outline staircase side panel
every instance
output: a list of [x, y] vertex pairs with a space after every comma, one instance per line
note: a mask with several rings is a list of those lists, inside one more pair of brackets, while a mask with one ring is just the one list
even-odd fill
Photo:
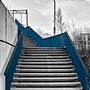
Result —
[[12, 54], [9, 62], [6, 69], [5, 74], [4, 72], [5, 78], [5, 88], [6, 90], [10, 90], [11, 80], [12, 82], [13, 75], [15, 71], [16, 65], [18, 63], [18, 59], [20, 55], [21, 49], [23, 45], [22, 44], [22, 34], [20, 38], [18, 41], [14, 50]]
[[64, 41], [69, 54], [75, 67], [77, 73], [80, 81], [81, 81], [82, 85], [84, 89], [84, 90], [88, 90], [88, 71], [85, 66], [85, 65], [82, 60], [80, 56], [74, 46], [73, 43], [70, 38], [68, 34], [66, 32], [65, 35]]

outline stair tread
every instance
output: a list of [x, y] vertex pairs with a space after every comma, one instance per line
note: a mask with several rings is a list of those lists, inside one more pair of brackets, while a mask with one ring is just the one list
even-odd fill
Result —
[[22, 80], [27, 79], [78, 79], [77, 75], [76, 77], [42, 77], [44, 78], [40, 77], [33, 77], [35, 78], [31, 77], [27, 77], [23, 78], [19, 77], [15, 77], [12, 79], [24, 79]]
[[63, 68], [70, 67], [74, 67], [74, 65], [18, 65], [16, 66], [23, 67], [43, 67], [41, 68], [45, 67], [49, 68], [50, 67], [65, 67]]
[[30, 71], [34, 71], [41, 72], [39, 71], [43, 72], [47, 71], [48, 72], [56, 72], [59, 71], [57, 72], [61, 71], [63, 72], [67, 71], [65, 72], [71, 71], [75, 71], [75, 69], [22, 69], [16, 68], [16, 71], [27, 71], [25, 72]]
[[50, 86], [48, 85], [53, 86], [71, 86], [80, 85], [82, 83], [78, 82], [32, 82], [34, 83], [30, 82], [25, 82], [27, 83], [23, 82], [12, 82], [11, 85], [15, 85], [22, 86], [20, 85], [24, 86], [25, 84], [25, 86], [32, 85], [36, 86], [40, 86], [44, 85], [42, 86], [46, 85], [44, 86]]
[[45, 71], [41, 70], [36, 71], [38, 70], [26, 70], [28, 71], [24, 70], [16, 70], [16, 72], [23, 73], [29, 73], [29, 72], [33, 73], [37, 73], [42, 72], [43, 73], [47, 72], [52, 73], [50, 72], [56, 73], [54, 72], [61, 73], [66, 73], [64, 72], [68, 73], [71, 72], [69, 73], [74, 72], [76, 71], [72, 70], [68, 70], [66, 71], [60, 70], [62, 71], [59, 70], [55, 71], [51, 71], [45, 70], [47, 71], [43, 70]]
[[42, 54], [40, 53], [44, 54], [44, 53], [48, 54], [49, 52], [50, 54], [54, 53], [52, 54], [57, 53], [58, 54], [63, 53], [67, 53], [67, 51], [55, 51], [47, 50], [49, 51], [45, 50], [47, 51], [41, 50], [43, 51], [39, 51], [35, 50], [37, 51], [33, 50], [27, 50], [29, 51], [25, 50], [20, 51], [23, 53], [27, 53], [31, 54], [29, 53], [35, 54], [39, 54], [37, 53]]
[[61, 87], [57, 88], [11, 88], [11, 90], [82, 90], [82, 87], [76, 87], [74, 88], [70, 87], [64, 88], [66, 87], [61, 88], [63, 87], [59, 88]]
[[27, 53], [29, 54], [23, 53], [25, 54], [21, 54], [21, 55], [26, 56], [53, 56], [51, 55], [56, 56], [63, 56], [68, 55], [68, 53], [60, 54], [59, 53], [57, 54], [54, 53], [50, 54], [31, 54]]
[[77, 76], [77, 73], [51, 73], [47, 72], [45, 73], [14, 73], [14, 75], [21, 76], [38, 76], [36, 77], [41, 76], [60, 76], [58, 77], [62, 76], [65, 77], [65, 76], [69, 77], [67, 76], [75, 76], [73, 75]]
[[70, 64], [68, 65], [72, 64], [72, 61], [64, 62], [23, 62], [19, 61], [18, 64], [28, 64], [32, 65], [33, 64], [37, 65], [37, 64], [41, 65], [45, 64], [49, 65], [50, 64], [57, 64], [55, 65], [63, 64], [61, 65], [66, 64]]
[[27, 47], [29, 48], [26, 47], [22, 49], [30, 49], [28, 48], [33, 49], [37, 49], [35, 48], [40, 49], [67, 49], [63, 47], [62, 48], [60, 47]]
[[30, 47], [26, 48], [26, 47], [21, 50], [66, 50], [66, 48], [56, 48], [54, 47], [55, 48], [46, 47], [48, 48], [42, 47]]
[[72, 65], [17, 65], [16, 68], [27, 69], [74, 69], [74, 66]]
[[[22, 49], [20, 57], [17, 66], [16, 64], [16, 68], [11, 85], [11, 90], [82, 90], [82, 88], [81, 84], [78, 79], [77, 73], [75, 71], [74, 64], [73, 66], [72, 61], [66, 49], [67, 48], [61, 48], [53, 47], [55, 48], [45, 47], [26, 47]], [[26, 42], [27, 45], [29, 46], [29, 42]]]
[[34, 77], [36, 78], [30, 77], [22, 77], [24, 78], [18, 77], [14, 77], [13, 80], [14, 83], [15, 81], [18, 82], [67, 82], [78, 81], [78, 77], [43, 77], [45, 78], [39, 77]]
[[33, 59], [35, 58], [27, 59], [21, 59], [21, 58], [18, 60], [34, 60], [32, 61], [36, 60], [34, 61], [38, 60], [37, 61], [39, 60], [44, 61], [42, 60], [49, 61], [56, 61], [60, 60], [58, 61], [63, 60], [67, 60], [67, 61], [72, 59], [68, 58], [62, 59], [57, 58], [59, 59], [52, 59], [54, 58], [50, 59], [47, 58], [45, 59], [40, 58], [42, 59]]
[[69, 58], [68, 54], [67, 56], [24, 56], [22, 55], [19, 57], [24, 58], [22, 57], [27, 58], [36, 58], [34, 57], [39, 58], [37, 57], [44, 58]]

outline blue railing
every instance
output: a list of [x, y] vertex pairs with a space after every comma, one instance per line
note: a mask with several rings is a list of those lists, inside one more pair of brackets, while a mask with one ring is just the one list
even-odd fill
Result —
[[5, 76], [5, 90], [10, 90], [11, 83], [13, 76], [13, 75], [15, 71], [16, 65], [18, 62], [18, 61], [20, 54], [21, 49], [23, 45], [22, 44], [22, 37], [23, 33], [21, 33], [18, 40], [16, 45], [14, 49], [9, 62], [6, 69], [4, 74]]
[[30, 27], [26, 27], [24, 31], [24, 35], [25, 34], [31, 37], [32, 37], [33, 41], [34, 39], [35, 41], [38, 45], [38, 46], [43, 47], [47, 44], [45, 43], [43, 38], [42, 38]]
[[63, 47], [64, 46], [64, 42], [62, 42], [63, 40], [62, 41], [63, 37], [64, 34], [61, 34], [47, 38], [43, 39], [44, 38], [40, 37], [41, 36], [37, 34], [32, 28], [28, 26], [29, 27], [24, 28], [21, 23], [18, 23], [20, 22], [16, 20], [16, 24], [17, 24], [19, 29], [25, 34], [31, 37], [38, 45], [38, 46], [43, 47]]
[[66, 33], [65, 33], [51, 37], [44, 39], [43, 39], [35, 32], [34, 32], [32, 28], [28, 27], [24, 28], [17, 20], [16, 22], [19, 28], [23, 33], [29, 35], [32, 39], [33, 37], [33, 41], [34, 39], [36, 43], [37, 41], [37, 44], [41, 47], [64, 47], [65, 46], [66, 47], [71, 58], [73, 63], [75, 66], [76, 71], [78, 75], [79, 79], [82, 84], [84, 90], [88, 90], [88, 72], [82, 60], [74, 46], [73, 43], [70, 38], [68, 34]]
[[47, 45], [46, 47], [64, 47], [65, 45], [63, 41], [63, 39], [64, 33], [61, 34], [47, 38], [44, 39], [44, 40]]
[[33, 41], [34, 39], [35, 41], [38, 45], [38, 46], [42, 47], [45, 46], [44, 40], [41, 38], [43, 37], [41, 37], [30, 27], [29, 26], [25, 28], [23, 26], [20, 22], [19, 24], [19, 21], [16, 20], [16, 24], [18, 25], [19, 30], [22, 30], [20, 31], [27, 35], [31, 37], [32, 37]]
[[88, 72], [85, 66], [85, 65], [82, 60], [80, 56], [74, 46], [73, 43], [70, 38], [68, 34], [66, 32], [64, 38], [65, 45], [72, 60], [72, 62], [74, 65], [77, 73], [80, 81], [82, 84], [84, 90], [88, 90]]

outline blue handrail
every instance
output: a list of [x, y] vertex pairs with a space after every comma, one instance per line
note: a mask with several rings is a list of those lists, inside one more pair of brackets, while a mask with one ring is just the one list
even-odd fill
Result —
[[[41, 47], [64, 47], [65, 46], [66, 47], [71, 58], [73, 63], [75, 66], [76, 71], [78, 75], [79, 79], [82, 84], [84, 90], [88, 90], [88, 72], [83, 62], [82, 61], [82, 60], [74, 46], [73, 43], [70, 38], [68, 34], [67, 33], [63, 33], [55, 36], [43, 39], [35, 32], [33, 30], [31, 27], [27, 27], [25, 28], [21, 25], [23, 24], [20, 24], [17, 20], [16, 22], [19, 28], [23, 33], [28, 35], [34, 39], [32, 40], [36, 40], [34, 41], [38, 43], [37, 44]], [[63, 43], [62, 41], [63, 38]]]
[[69, 36], [67, 32], [66, 32], [64, 37], [64, 41], [67, 49], [71, 58], [72, 58], [72, 62], [74, 65], [77, 73], [80, 81], [82, 84], [84, 90], [88, 90], [88, 71], [86, 67], [85, 66], [85, 65], [82, 60], [80, 56], [74, 46], [72, 41]]
[[[23, 26], [20, 22], [16, 20], [16, 24], [17, 24], [19, 29], [23, 32], [25, 33], [23, 34], [30, 35], [28, 36], [32, 37], [33, 41], [34, 39], [35, 41], [38, 45], [38, 46], [43, 47], [62, 47], [62, 40], [64, 33], [54, 36], [50, 37], [44, 39], [41, 37], [30, 27], [29, 26], [25, 28]], [[63, 41], [63, 45], [64, 47], [64, 43]]]
[[17, 43], [14, 49], [9, 62], [6, 69], [4, 73], [5, 77], [5, 88], [6, 90], [10, 90], [11, 83], [13, 76], [13, 75], [15, 71], [16, 64], [18, 63], [18, 57], [19, 59], [21, 49], [23, 45], [22, 44], [22, 39], [23, 33], [21, 33], [18, 41], [17, 42]]

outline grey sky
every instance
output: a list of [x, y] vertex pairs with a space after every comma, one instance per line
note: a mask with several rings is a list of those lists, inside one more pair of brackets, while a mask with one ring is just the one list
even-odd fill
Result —
[[[40, 28], [43, 30], [41, 31], [47, 32], [51, 32], [49, 33], [53, 32], [53, 0], [2, 0], [6, 5], [8, 8], [9, 9], [28, 9], [29, 11], [29, 25], [34, 29]], [[82, 26], [85, 25], [89, 26], [90, 24], [90, 0], [56, 0], [57, 2], [57, 8], [59, 8], [59, 6], [62, 10], [63, 15], [63, 19], [67, 24], [67, 22], [69, 23], [73, 21], [75, 23], [79, 26], [82, 25]]]

